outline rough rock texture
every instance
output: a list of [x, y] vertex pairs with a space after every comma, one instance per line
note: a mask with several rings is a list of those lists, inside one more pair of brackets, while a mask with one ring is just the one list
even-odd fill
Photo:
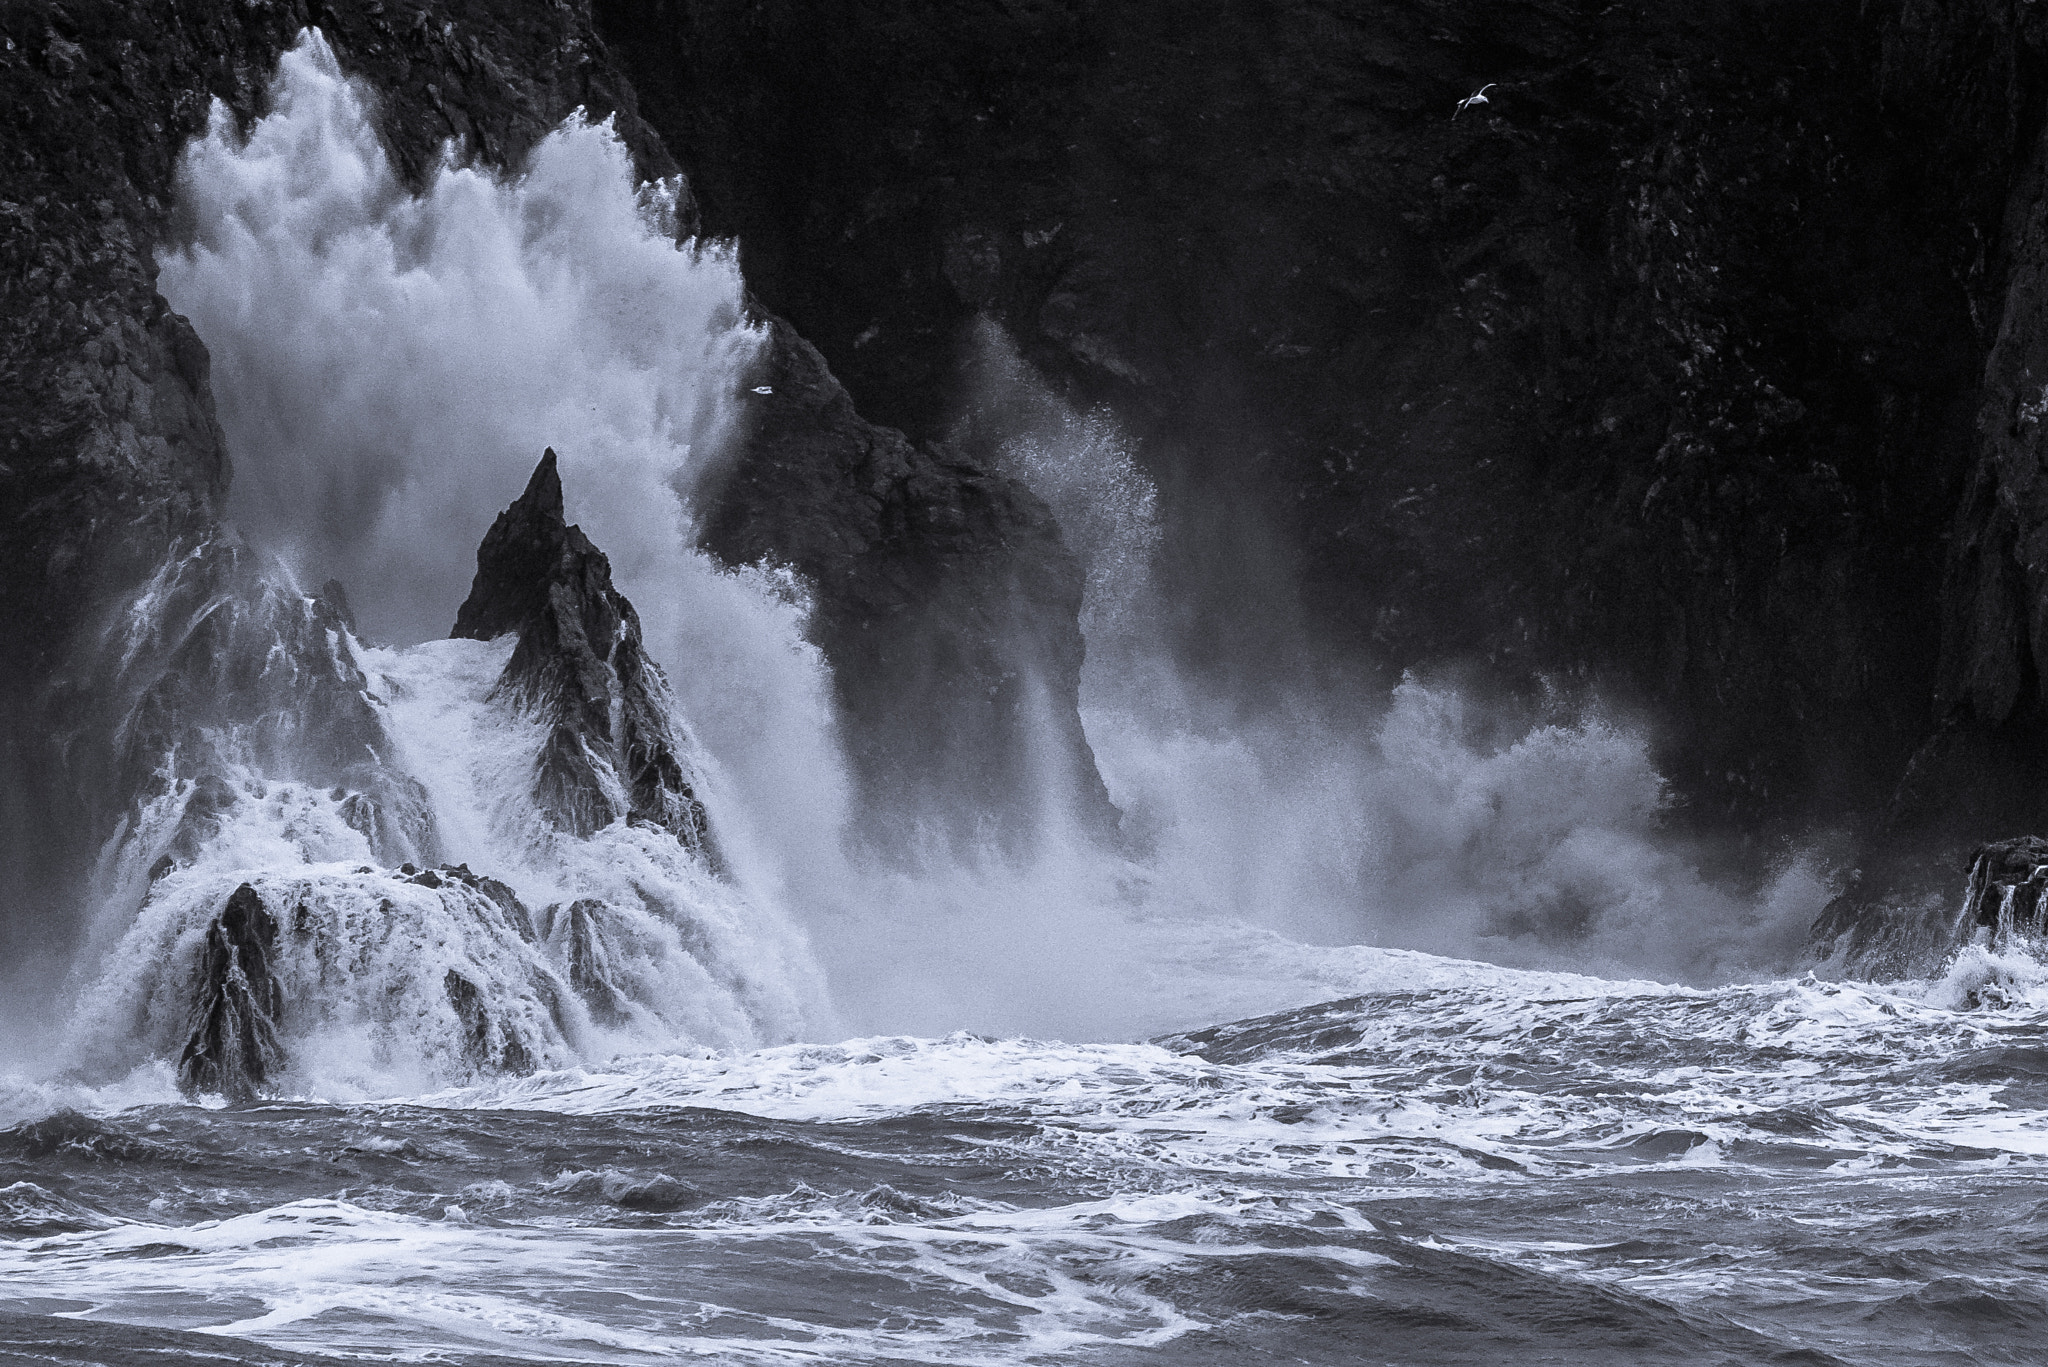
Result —
[[517, 643], [496, 690], [550, 727], [535, 776], [534, 799], [560, 829], [584, 837], [622, 817], [662, 827], [696, 851], [712, 852], [707, 817], [688, 777], [684, 750], [671, 725], [666, 682], [643, 648], [640, 621], [630, 602], [612, 586], [608, 560], [577, 527], [566, 524], [555, 451], [545, 451], [525, 491], [494, 523], [478, 550], [478, 572], [451, 635], [484, 641], [517, 631]]
[[377, 858], [390, 864], [438, 857], [439, 842], [424, 791], [396, 767], [394, 745], [368, 695], [368, 681], [355, 661], [340, 612], [322, 597], [307, 598], [265, 577], [263, 563], [230, 535], [213, 536], [178, 554], [151, 579], [104, 652], [119, 663], [92, 680], [98, 716], [112, 716], [113, 748], [103, 756], [90, 730], [75, 738], [70, 776], [99, 801], [101, 821], [127, 813], [125, 804], [162, 795], [175, 780], [191, 779], [195, 786], [164, 856], [171, 867], [190, 861], [239, 797], [223, 775], [237, 770], [270, 774], [333, 790], [352, 826], [366, 836]]
[[556, 950], [558, 963], [566, 960], [570, 985], [582, 1000], [595, 1022], [612, 1028], [629, 1019], [630, 999], [617, 985], [611, 966], [612, 948], [604, 932], [607, 908], [597, 899], [577, 899], [569, 903], [551, 906], [541, 914], [538, 936]]
[[877, 835], [901, 836], [897, 822], [942, 838], [1021, 840], [1046, 802], [1066, 803], [1080, 831], [1112, 839], [1118, 826], [1079, 720], [1081, 573], [1047, 507], [1022, 485], [940, 445], [911, 443], [902, 433], [865, 422], [814, 346], [773, 317], [751, 380], [750, 410], [745, 448], [706, 508], [702, 544], [732, 564], [769, 560], [796, 568], [816, 591], [811, 633], [832, 664], [846, 719], [846, 742], [873, 798], [866, 806]]
[[1946, 80], [1905, 81], [1936, 10], [2030, 15], [2023, 6], [1685, 0], [1590, 6], [1570, 0], [1236, 0], [1192, 6], [858, 0], [823, 8], [781, 0], [597, 0], [600, 23], [633, 74], [646, 115], [691, 168], [707, 230], [739, 236], [750, 287], [822, 351], [865, 415], [922, 439], [946, 431], [967, 324], [987, 313], [1079, 400], [1113, 402], [1162, 488], [1167, 570], [1188, 658], [1256, 686], [1303, 663], [1303, 638], [1381, 670], [1450, 663], [1495, 686], [1586, 688], [1648, 720], [1692, 822], [1781, 830], [1807, 820], [1876, 822], [1929, 724], [1941, 624], [1943, 543], [1970, 464], [1972, 396], [1996, 322], [1980, 310], [1990, 239], [1971, 231], [1999, 165], [1975, 160], [1942, 111], [1959, 94], [1995, 105], [2019, 95], [1990, 42], [1949, 44]]
[[1843, 893], [1827, 906], [1814, 925], [1815, 945], [1842, 968], [1860, 977], [1937, 976], [1953, 962], [1957, 949], [1980, 935], [1998, 948], [2010, 947], [2015, 938], [2037, 943], [2048, 928], [2048, 838], [2026, 836], [1981, 844], [1962, 865], [1963, 889], [1959, 907], [1952, 885], [1919, 891], [1936, 883], [1929, 869], [1910, 882], [1894, 869], [1882, 868], [1874, 875], [1859, 870]]
[[282, 989], [271, 971], [270, 956], [277, 942], [278, 927], [254, 888], [246, 882], [236, 889], [207, 931], [194, 996], [197, 1020], [177, 1066], [180, 1085], [189, 1091], [221, 1094], [235, 1101], [252, 1100], [285, 1061], [276, 1033], [283, 1006]]
[[567, 1061], [566, 1035], [577, 1028], [571, 992], [536, 944], [534, 918], [508, 886], [457, 865], [422, 870], [409, 863], [398, 869], [270, 868], [219, 891], [217, 875], [201, 873], [196, 883], [173, 878], [158, 885], [140, 923], [158, 925], [136, 983], [103, 982], [93, 1005], [109, 1011], [154, 1054], [174, 1059], [183, 1089], [242, 1101], [278, 1092], [304, 1043], [339, 1023], [378, 1050], [406, 1050], [451, 1080], [489, 1072], [523, 1073]]
[[1960, 925], [1966, 929], [1984, 928], [2001, 938], [2019, 934], [2035, 938], [2048, 926], [2048, 840], [2035, 836], [1985, 844], [1974, 853]]

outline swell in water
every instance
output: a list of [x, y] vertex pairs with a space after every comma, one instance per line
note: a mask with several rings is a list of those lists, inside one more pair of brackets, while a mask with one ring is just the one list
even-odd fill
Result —
[[1068, 1045], [1019, 1039], [875, 1037], [698, 1058], [648, 1056], [369, 1107], [293, 1102], [237, 1111], [148, 1106], [91, 1118], [67, 1111], [0, 1134], [0, 1342], [133, 1345], [127, 1325], [158, 1326], [153, 1361], [256, 1351], [443, 1360], [629, 1362], [680, 1355], [718, 1363], [1492, 1363], [1942, 1364], [2028, 1362], [2048, 1331], [2042, 1155], [2048, 1152], [2048, 978], [2033, 960], [1972, 952], [1944, 980], [1879, 988], [1798, 980], [1701, 991], [1509, 970], [1382, 950], [1358, 955], [1368, 996], [1149, 1044]]
[[[1168, 668], [1151, 630], [1154, 500], [1111, 416], [1068, 411], [991, 335], [988, 368], [1015, 420], [1002, 458], [1048, 500], [1089, 569], [1086, 723], [1139, 855], [1049, 839], [1034, 861], [873, 871], [839, 848], [847, 800], [823, 665], [803, 640], [803, 588], [770, 565], [730, 574], [692, 549], [689, 498], [747, 401], [738, 379], [753, 345], [730, 252], [672, 240], [665, 187], [639, 187], [609, 131], [572, 119], [514, 177], [448, 161], [414, 194], [393, 177], [357, 90], [309, 34], [246, 140], [223, 114], [182, 167], [193, 241], [164, 262], [163, 290], [207, 340], [237, 468], [235, 518], [268, 561], [253, 597], [199, 552], [136, 605], [144, 635], [221, 620], [326, 678], [368, 750], [316, 782], [272, 719], [217, 728], [171, 758], [102, 870], [106, 911], [66, 1073], [9, 1082], [0, 1151], [0, 1343], [120, 1351], [605, 1362], [696, 1354], [718, 1362], [2016, 1362], [2048, 1332], [2038, 1162], [2048, 1146], [2048, 978], [2022, 949], [1966, 948], [1942, 979], [1880, 987], [1775, 976], [1827, 888], [1823, 869], [1794, 859], [1760, 895], [1716, 886], [1662, 830], [1663, 788], [1639, 735], [1593, 715], [1502, 729], [1452, 690], [1412, 680], [1366, 709], [1316, 699], [1250, 723]], [[638, 607], [724, 860], [630, 821], [566, 834], [531, 799], [540, 726], [497, 690], [511, 642], [443, 641], [491, 516], [517, 493], [543, 444], [558, 449], [569, 503]], [[225, 950], [218, 912], [247, 883], [278, 925], [268, 975], [298, 988], [265, 1104], [183, 1103], [172, 1078], [193, 1031], [189, 967]], [[361, 635], [309, 589], [343, 580]]]

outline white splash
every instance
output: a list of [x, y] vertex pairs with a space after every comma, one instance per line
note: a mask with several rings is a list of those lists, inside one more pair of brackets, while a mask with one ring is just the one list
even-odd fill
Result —
[[242, 139], [230, 112], [216, 104], [207, 134], [182, 157], [176, 186], [192, 239], [162, 262], [161, 289], [209, 343], [220, 412], [236, 461], [231, 513], [245, 532], [295, 561], [306, 584], [337, 576], [348, 586], [368, 636], [403, 643], [444, 635], [473, 575], [475, 548], [495, 513], [518, 494], [544, 445], [558, 449], [570, 510], [608, 555], [626, 586], [675, 570], [683, 515], [680, 494], [717, 453], [735, 413], [743, 370], [759, 339], [742, 318], [743, 284], [729, 246], [677, 243], [659, 227], [675, 186], [636, 189], [628, 154], [610, 127], [572, 118], [535, 148], [517, 178], [443, 159], [417, 196], [401, 185], [377, 137], [364, 96], [314, 29], [281, 59], [269, 113]]
[[[357, 90], [311, 31], [279, 68], [271, 112], [242, 139], [223, 110], [180, 167], [191, 245], [163, 261], [162, 287], [212, 347], [223, 422], [237, 457], [236, 516], [260, 540], [295, 559], [304, 582], [340, 576], [370, 634], [402, 642], [441, 634], [468, 585], [476, 541], [523, 483], [542, 444], [558, 449], [570, 510], [608, 554], [705, 752], [702, 792], [747, 905], [794, 907], [826, 947], [834, 991], [859, 1027], [939, 1032], [960, 1027], [1116, 1037], [1301, 1003], [1343, 977], [1347, 951], [1291, 946], [1274, 934], [1711, 980], [1769, 966], [1827, 891], [1814, 868], [1797, 863], [1761, 898], [1716, 889], [1660, 833], [1663, 788], [1639, 735], [1577, 718], [1489, 742], [1452, 692], [1408, 683], [1383, 705], [1247, 718], [1178, 675], [1156, 637], [1156, 496], [1111, 416], [1074, 413], [1042, 389], [998, 336], [984, 340], [1020, 424], [1003, 460], [1051, 502], [1088, 569], [1084, 721], [1139, 857], [1051, 838], [1034, 865], [850, 871], [838, 847], [848, 796], [823, 663], [803, 641], [803, 585], [768, 568], [725, 574], [690, 546], [687, 497], [749, 401], [744, 371], [755, 344], [731, 252], [668, 238], [659, 187], [635, 191], [627, 155], [609, 129], [573, 120], [541, 143], [517, 178], [444, 160], [416, 195], [396, 179]], [[508, 739], [478, 732], [467, 760], [445, 742], [462, 728], [406, 721], [405, 682], [414, 668], [459, 669], [458, 653], [378, 657], [453, 860], [476, 848], [540, 883], [549, 859], [440, 780]], [[1057, 794], [1046, 800], [1048, 829], [1062, 828]]]
[[441, 858], [495, 882], [381, 866], [355, 793], [322, 789], [233, 765], [210, 833], [169, 871], [143, 873], [189, 824], [196, 783], [176, 778], [148, 805], [119, 857], [148, 894], [88, 992], [74, 1037], [91, 1072], [112, 1077], [146, 1059], [177, 1061], [206, 1009], [203, 963], [216, 919], [240, 885], [250, 884], [276, 927], [266, 969], [282, 993], [273, 1023], [285, 1063], [265, 1089], [337, 1099], [396, 1096], [448, 1085], [484, 1067], [564, 1067], [652, 1049], [749, 1048], [832, 1030], [824, 987], [803, 935], [787, 916], [723, 878], [666, 830], [619, 821], [583, 839], [554, 829], [532, 801], [534, 767], [546, 730], [493, 691], [514, 641], [442, 641], [401, 649], [365, 650], [342, 638], [392, 743], [391, 766], [423, 788]]
[[[1666, 830], [1668, 792], [1642, 732], [1581, 708], [1512, 721], [1468, 702], [1457, 688], [1408, 678], [1383, 697], [1344, 697], [1305, 681], [1280, 681], [1267, 705], [1247, 707], [1180, 669], [1165, 627], [1172, 609], [1155, 574], [1159, 505], [1134, 441], [1105, 410], [1079, 414], [1050, 390], [992, 323], [976, 331], [974, 410], [961, 429], [1048, 503], [1087, 570], [1081, 711], [1086, 731], [1133, 854], [1115, 856], [1080, 842], [1048, 841], [1030, 867], [927, 868], [898, 882], [855, 935], [828, 928], [834, 961], [859, 964], [849, 1008], [870, 1027], [937, 1033], [953, 1028], [1069, 1032], [1116, 1038], [1335, 996], [1361, 942], [1519, 965], [1708, 983], [1782, 972], [1795, 960], [1812, 919], [1833, 892], [1819, 860], [1791, 855], [1757, 889], [1724, 887], [1700, 871], [1700, 854]], [[890, 981], [886, 964], [914, 955], [924, 971], [915, 988]]]
[[270, 90], [273, 109], [243, 139], [223, 106], [180, 162], [177, 189], [192, 239], [161, 262], [160, 287], [209, 345], [220, 415], [236, 463], [231, 514], [257, 542], [296, 565], [301, 584], [341, 579], [367, 639], [403, 644], [445, 635], [472, 581], [476, 547], [497, 512], [518, 495], [545, 445], [558, 451], [568, 511], [611, 560], [615, 581], [641, 612], [647, 643], [717, 765], [705, 784], [730, 859], [741, 876], [778, 888], [792, 877], [788, 864], [833, 857], [847, 799], [825, 664], [802, 635], [807, 605], [799, 586], [768, 568], [728, 573], [694, 548], [686, 498], [727, 451], [760, 334], [743, 319], [743, 283], [730, 245], [673, 240], [674, 184], [636, 186], [629, 156], [610, 126], [573, 117], [538, 145], [517, 177], [442, 159], [417, 195], [400, 183], [374, 131], [369, 93], [344, 76], [319, 30], [307, 30], [281, 63]]

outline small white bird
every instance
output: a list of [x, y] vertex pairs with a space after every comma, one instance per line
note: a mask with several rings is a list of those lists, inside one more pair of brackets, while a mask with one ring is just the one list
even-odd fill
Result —
[[1485, 91], [1492, 89], [1498, 83], [1488, 83], [1479, 90], [1459, 102], [1453, 115], [1454, 119], [1469, 107], [1476, 105], [1490, 103]]

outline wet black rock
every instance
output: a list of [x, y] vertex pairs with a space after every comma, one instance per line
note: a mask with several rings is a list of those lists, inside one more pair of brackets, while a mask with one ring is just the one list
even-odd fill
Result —
[[303, 867], [249, 873], [230, 895], [213, 894], [206, 874], [171, 879], [150, 890], [154, 913], [172, 919], [140, 974], [132, 1024], [150, 1055], [173, 1060], [184, 1089], [242, 1100], [273, 1093], [303, 1034], [348, 1016], [374, 1039], [374, 1048], [417, 1048], [451, 1080], [490, 1073], [522, 1073], [566, 1062], [563, 1039], [580, 1026], [572, 1010], [573, 990], [533, 948], [538, 942], [533, 917], [510, 887], [459, 864], [425, 869], [409, 863], [390, 870], [365, 866], [344, 874]]
[[[143, 802], [164, 794], [173, 774], [192, 775], [179, 822], [162, 854], [188, 864], [244, 795], [227, 776], [231, 772], [266, 774], [336, 791], [346, 821], [365, 836], [379, 861], [435, 858], [439, 842], [424, 790], [394, 763], [394, 747], [348, 643], [345, 621], [331, 603], [283, 588], [248, 549], [226, 534], [206, 538], [163, 567], [101, 645], [111, 661], [95, 681], [97, 707], [73, 737], [72, 774], [107, 801]], [[89, 719], [110, 712], [116, 749], [103, 753]]]
[[236, 889], [208, 929], [192, 998], [196, 1006], [196, 1024], [178, 1063], [179, 1084], [191, 1092], [220, 1094], [238, 1102], [253, 1099], [286, 1062], [278, 1036], [278, 1024], [284, 1005], [281, 987], [272, 971], [271, 956], [277, 945], [278, 926], [252, 885], [245, 883]]
[[1048, 508], [1023, 485], [940, 443], [919, 444], [862, 418], [818, 351], [784, 322], [770, 316], [767, 340], [748, 385], [745, 446], [720, 486], [708, 496], [702, 543], [730, 564], [774, 563], [794, 567], [816, 594], [810, 632], [830, 662], [846, 719], [845, 738], [871, 800], [864, 804], [873, 832], [892, 838], [907, 833], [890, 822], [963, 838], [1022, 836], [1049, 800], [1066, 802], [1080, 829], [1113, 840], [1118, 824], [1078, 717], [1078, 691], [1085, 646], [1077, 623], [1084, 578]]
[[477, 574], [451, 635], [486, 641], [517, 632], [518, 641], [496, 691], [549, 726], [534, 780], [533, 799], [560, 829], [584, 837], [622, 818], [664, 828], [693, 848], [712, 853], [708, 819], [694, 789], [673, 723], [665, 678], [644, 650], [638, 614], [611, 582], [609, 561], [577, 527], [566, 524], [555, 452], [547, 449], [522, 495], [498, 517], [479, 548]]
[[472, 872], [466, 863], [416, 871], [405, 865], [408, 881], [434, 890], [454, 882], [479, 893], [498, 910], [505, 924], [523, 940], [532, 943], [537, 935], [533, 915], [510, 886], [498, 880]]
[[465, 1065], [474, 1070], [526, 1075], [534, 1071], [534, 1061], [517, 1035], [492, 1027], [491, 1007], [480, 988], [452, 968], [444, 976], [443, 988], [462, 1028], [461, 1056]]
[[617, 984], [612, 970], [613, 950], [603, 930], [608, 911], [603, 901], [585, 898], [547, 908], [537, 921], [537, 937], [553, 946], [557, 962], [568, 962], [570, 985], [584, 1003], [593, 1020], [604, 1026], [616, 1026], [629, 1019], [630, 1001]]
[[[1815, 946], [1849, 972], [1868, 977], [1923, 976], [1939, 972], [1959, 947], [1981, 934], [1994, 944], [2004, 944], [2017, 937], [2033, 940], [2048, 932], [2048, 838], [2024, 836], [1980, 844], [1947, 878], [1921, 860], [1896, 859], [1851, 873], [1842, 891], [1820, 912], [1810, 933]], [[1963, 891], [1958, 903], [1954, 884], [1960, 875]]]
[[2037, 937], [2048, 925], [2048, 840], [2035, 835], [1983, 845], [1973, 855], [1960, 927], [1966, 931], [1983, 928], [2000, 940], [2015, 936]]

